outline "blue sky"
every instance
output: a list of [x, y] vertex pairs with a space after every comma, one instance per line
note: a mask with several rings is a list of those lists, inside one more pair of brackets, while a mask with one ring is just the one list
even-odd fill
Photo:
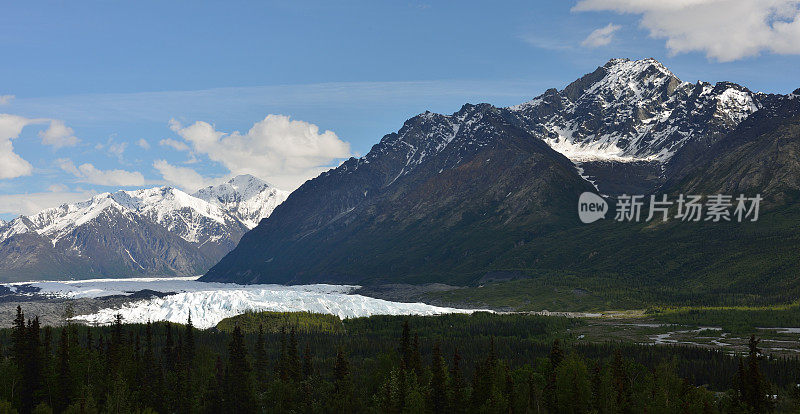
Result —
[[578, 1], [421, 1], [279, 1], [275, 2], [119, 1], [0, 2], [0, 164], [0, 218], [5, 219], [105, 191], [169, 184], [189, 190], [240, 173], [252, 173], [287, 189], [352, 155], [363, 155], [385, 134], [398, 130], [404, 120], [426, 110], [451, 114], [467, 102], [508, 106], [529, 100], [550, 87], [560, 88], [614, 57], [656, 57], [683, 80], [733, 81], [762, 92], [788, 93], [800, 86], [800, 24], [796, 2], [777, 0], [764, 7], [747, 0], [692, 0], [670, 8], [655, 0], [586, 0]]

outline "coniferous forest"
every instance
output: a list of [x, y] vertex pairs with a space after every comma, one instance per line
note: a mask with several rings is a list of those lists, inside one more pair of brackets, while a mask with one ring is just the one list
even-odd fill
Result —
[[120, 316], [111, 326], [88, 326], [66, 323], [58, 327], [41, 327], [37, 317], [28, 318], [19, 307], [13, 328], [0, 330], [0, 413], [347, 413], [351, 412], [406, 413], [738, 413], [793, 412], [800, 410], [800, 359], [764, 357], [759, 351], [759, 339], [752, 336], [747, 355], [733, 355], [712, 349], [683, 346], [655, 346], [618, 343], [581, 343], [565, 340], [563, 333], [578, 323], [570, 318], [488, 314], [427, 316], [379, 316], [344, 320], [338, 328], [330, 317], [304, 313], [251, 315], [230, 320], [223, 329], [197, 330], [188, 319], [186, 324], [155, 323], [126, 325]]

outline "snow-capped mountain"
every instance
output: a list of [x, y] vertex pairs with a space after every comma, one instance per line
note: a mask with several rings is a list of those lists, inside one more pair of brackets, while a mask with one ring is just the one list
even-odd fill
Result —
[[580, 193], [593, 190], [608, 194], [648, 194], [697, 170], [699, 154], [707, 153], [761, 112], [790, 97], [757, 93], [732, 83], [683, 82], [655, 59], [614, 59], [560, 90], [551, 89], [529, 102], [507, 108], [467, 104], [451, 115], [427, 112], [408, 119], [397, 132], [385, 135], [363, 158], [352, 158], [302, 185], [272, 215], [244, 237], [240, 243], [204, 276], [202, 280], [247, 283], [304, 283], [317, 282], [372, 283], [376, 281], [472, 283], [503, 265], [514, 269], [517, 263], [527, 263], [531, 269], [549, 256], [525, 248], [540, 237], [576, 225], [575, 208]]
[[551, 146], [574, 161], [667, 161], [689, 140], [728, 132], [762, 106], [762, 102], [769, 97], [730, 82], [722, 82], [712, 85], [706, 82], [691, 83], [682, 81], [655, 59], [633, 60], [613, 59], [560, 91], [552, 89], [529, 102], [509, 108], [540, 133]]
[[240, 175], [223, 184], [204, 188], [196, 192], [193, 196], [219, 207], [232, 215], [250, 229], [258, 225], [260, 220], [269, 216], [278, 205], [285, 201], [290, 192], [278, 189], [263, 181], [250, 175]]
[[626, 59], [614, 59], [560, 90], [551, 89], [530, 101], [508, 109], [553, 148], [573, 161], [580, 174], [603, 193], [616, 194], [623, 192], [645, 193], [664, 183], [674, 171], [685, 167], [681, 158], [675, 155], [690, 146], [695, 152], [703, 152], [776, 96], [753, 92], [742, 86], [728, 82], [711, 83], [700, 81], [693, 83], [682, 81], [655, 59], [630, 60]]
[[[86, 201], [43, 210], [35, 215], [19, 217], [0, 226], [0, 278], [9, 279], [26, 275], [36, 277], [65, 277], [92, 274], [114, 276], [137, 274], [173, 274], [192, 275], [203, 271], [235, 246], [243, 234], [272, 212], [286, 197], [286, 193], [274, 188], [252, 176], [238, 176], [226, 183], [201, 190], [196, 197], [173, 187], [164, 187], [99, 194]], [[208, 194], [219, 195], [211, 200], [203, 199]]]

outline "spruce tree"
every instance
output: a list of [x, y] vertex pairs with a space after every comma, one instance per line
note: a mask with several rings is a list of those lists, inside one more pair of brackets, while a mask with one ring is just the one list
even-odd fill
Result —
[[403, 327], [401, 338], [400, 349], [400, 353], [402, 360], [403, 365], [407, 368], [411, 366], [411, 351], [410, 332], [410, 328], [408, 320], [404, 320]]
[[27, 349], [27, 331], [25, 322], [25, 318], [20, 306], [18, 304], [16, 312], [16, 316], [13, 323], [12, 338], [12, 356], [15, 360], [19, 368], [18, 372], [21, 372], [25, 361], [25, 357]]
[[215, 375], [208, 384], [206, 391], [203, 396], [202, 412], [208, 414], [215, 414], [223, 412], [226, 406], [226, 401], [224, 397], [224, 388], [225, 374], [221, 357], [217, 354], [215, 366]]
[[258, 385], [261, 390], [266, 386], [267, 381], [268, 359], [266, 348], [266, 343], [264, 335], [263, 325], [259, 323], [259, 329], [255, 349], [255, 372]]
[[156, 409], [161, 408], [161, 403], [160, 399], [161, 393], [157, 392], [161, 387], [160, 386], [162, 379], [161, 373], [156, 361], [154, 347], [152, 324], [149, 320], [145, 327], [145, 338], [144, 349], [142, 359], [144, 383], [142, 385], [142, 399], [145, 407]]
[[619, 411], [624, 412], [629, 412], [631, 409], [631, 381], [626, 368], [620, 348], [615, 351], [611, 367], [613, 381], [613, 385], [616, 397], [616, 406]]
[[453, 366], [451, 370], [450, 395], [449, 401], [450, 403], [450, 412], [458, 414], [466, 412], [465, 389], [464, 379], [460, 365], [462, 359], [457, 349], [456, 349], [453, 356]]
[[243, 413], [252, 413], [256, 411], [256, 400], [252, 387], [251, 372], [251, 368], [247, 359], [247, 350], [241, 328], [237, 325], [234, 329], [231, 335], [231, 340], [228, 347], [229, 354], [228, 364], [226, 368], [226, 396], [228, 412]]
[[184, 357], [187, 362], [187, 366], [191, 366], [191, 364], [194, 360], [196, 349], [194, 334], [194, 329], [191, 316], [191, 310], [188, 316], [185, 332], [184, 339], [185, 343], [183, 351], [184, 353]]
[[26, 413], [31, 412], [34, 407], [40, 402], [40, 394], [42, 383], [42, 366], [40, 328], [38, 316], [33, 319], [28, 321], [26, 331], [26, 348], [24, 352], [22, 370], [22, 380], [20, 390], [20, 402], [21, 412]]
[[417, 379], [421, 379], [423, 370], [419, 339], [418, 333], [415, 333], [413, 338], [412, 345], [410, 367], [409, 367], [416, 375]]
[[298, 381], [301, 379], [302, 371], [300, 358], [298, 352], [298, 345], [295, 328], [293, 326], [290, 333], [286, 364], [288, 371], [288, 377], [294, 381]]
[[349, 363], [341, 347], [337, 352], [334, 368], [334, 378], [336, 390], [337, 392], [341, 391], [344, 386], [350, 381], [350, 376]]
[[548, 373], [547, 382], [545, 386], [544, 394], [545, 406], [549, 411], [554, 412], [557, 410], [558, 404], [556, 390], [556, 372], [564, 357], [564, 352], [560, 345], [559, 339], [554, 339], [549, 355], [550, 369]]
[[564, 352], [560, 345], [560, 339], [555, 339], [552, 346], [550, 351], [549, 358], [551, 366], [554, 370], [560, 365], [564, 358]]
[[307, 342], [306, 344], [303, 356], [303, 365], [302, 372], [304, 381], [305, 380], [309, 379], [313, 374], [312, 358], [310, 346]]
[[754, 412], [763, 413], [772, 411], [774, 407], [770, 398], [768, 387], [760, 371], [759, 365], [762, 358], [761, 351], [758, 347], [760, 339], [756, 339], [754, 335], [751, 335], [748, 345], [748, 354], [744, 380], [744, 403]]
[[429, 399], [429, 406], [434, 413], [445, 413], [449, 405], [447, 389], [448, 389], [447, 371], [444, 360], [442, 356], [439, 343], [438, 342], [433, 345], [431, 367], [432, 374], [431, 379]]
[[334, 366], [334, 395], [331, 396], [329, 403], [329, 410], [333, 412], [357, 412], [358, 410], [353, 397], [353, 388], [350, 376], [350, 372], [349, 363], [345, 355], [343, 350], [339, 347]]
[[288, 381], [288, 367], [286, 366], [287, 354], [287, 346], [286, 331], [285, 327], [281, 327], [280, 334], [280, 354], [277, 363], [276, 370], [280, 379], [283, 381]]
[[72, 394], [72, 380], [70, 372], [70, 349], [68, 335], [68, 330], [62, 327], [57, 353], [57, 364], [56, 383], [57, 389], [54, 404], [54, 408], [56, 412], [60, 412], [70, 405]]
[[174, 343], [171, 324], [169, 322], [165, 322], [165, 327], [166, 331], [165, 336], [165, 344], [162, 352], [163, 354], [166, 369], [169, 371], [173, 371], [175, 368], [175, 362]]

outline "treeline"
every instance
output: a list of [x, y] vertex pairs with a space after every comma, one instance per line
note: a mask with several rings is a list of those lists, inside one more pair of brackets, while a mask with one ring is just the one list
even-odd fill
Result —
[[[758, 349], [758, 339], [751, 338], [749, 354], [739, 357], [696, 348], [605, 344], [566, 344], [557, 336], [578, 320], [520, 315], [447, 315], [432, 317], [386, 316], [345, 320], [341, 332], [300, 332], [289, 324], [272, 333], [262, 327], [249, 334], [236, 324], [230, 332], [194, 329], [189, 318], [186, 325], [164, 323], [124, 324], [120, 316], [112, 326], [92, 327], [77, 325], [40, 328], [37, 318], [27, 319], [19, 307], [13, 328], [0, 331], [0, 413], [103, 413], [285, 413], [385, 412], [390, 413], [639, 413], [709, 413], [798, 412], [800, 370], [796, 359], [764, 360]], [[298, 321], [316, 317], [310, 314], [297, 314]]]
[[703, 326], [718, 326], [729, 332], [740, 333], [751, 332], [760, 327], [795, 327], [800, 326], [800, 303], [794, 302], [788, 305], [781, 305], [768, 308], [705, 308], [699, 307], [681, 308], [649, 309], [648, 314], [657, 321], [668, 323]]

